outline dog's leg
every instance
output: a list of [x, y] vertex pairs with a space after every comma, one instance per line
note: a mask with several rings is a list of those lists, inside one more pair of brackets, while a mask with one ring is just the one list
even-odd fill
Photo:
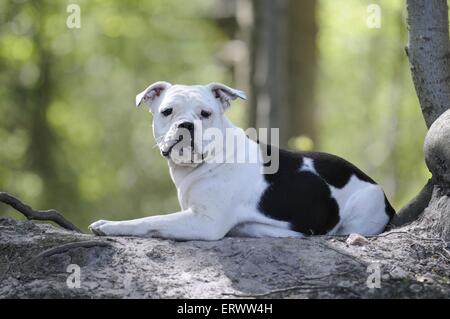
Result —
[[353, 233], [356, 233], [364, 235], [375, 235], [382, 232], [389, 220], [389, 216], [386, 212], [385, 206], [384, 195], [383, 191], [379, 185], [370, 185], [354, 193], [347, 202], [341, 215], [342, 220], [342, 224], [337, 230], [336, 235], [345, 235]]
[[151, 237], [158, 237], [179, 240], [217, 240], [223, 238], [232, 226], [221, 220], [217, 220], [209, 215], [196, 213], [190, 210], [180, 212], [166, 215], [161, 215], [125, 221], [109, 221], [101, 220], [94, 223], [89, 226], [92, 232], [101, 236], [128, 236]]

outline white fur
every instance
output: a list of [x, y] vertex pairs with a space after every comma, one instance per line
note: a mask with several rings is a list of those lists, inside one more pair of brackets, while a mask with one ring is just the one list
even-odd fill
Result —
[[304, 157], [303, 160], [303, 164], [301, 168], [300, 167], [300, 171], [308, 171], [313, 173], [317, 175], [317, 173], [314, 167], [314, 163], [312, 159], [307, 157]]
[[[292, 231], [288, 222], [279, 221], [268, 217], [258, 211], [257, 206], [260, 198], [268, 184], [261, 173], [261, 163], [203, 163], [199, 165], [191, 165], [187, 163], [176, 163], [169, 157], [170, 174], [177, 188], [181, 211], [172, 214], [155, 216], [125, 221], [98, 221], [90, 225], [90, 229], [97, 235], [160, 237], [181, 240], [217, 240], [223, 238], [227, 233], [253, 237], [298, 237], [303, 235]], [[136, 98], [137, 106], [148, 97], [146, 103], [154, 114], [154, 124], [153, 129], [156, 140], [171, 141], [168, 136], [176, 123], [199, 120], [198, 112], [204, 107], [214, 112], [210, 119], [202, 120], [202, 126], [219, 128], [223, 132], [227, 129], [235, 130], [235, 134], [243, 136], [244, 132], [232, 124], [223, 114], [224, 109], [229, 100], [244, 96], [242, 92], [216, 84], [205, 86], [172, 86], [166, 82], [158, 82], [156, 87], [163, 90], [157, 94], [153, 91], [154, 85], [149, 87]], [[353, 176], [348, 184], [340, 190], [330, 186], [333, 197], [337, 200], [341, 214], [339, 223], [329, 234], [340, 234], [354, 232], [368, 234], [379, 233], [387, 221], [387, 216], [379, 213], [385, 209], [369, 203], [385, 203], [381, 198], [383, 194], [381, 187], [364, 182]], [[247, 155], [252, 156], [260, 152], [259, 145], [247, 138]], [[158, 112], [168, 106], [175, 107], [176, 111], [170, 119], [162, 117]], [[315, 172], [313, 159], [305, 158], [303, 166], [299, 169]], [[211, 93], [211, 88], [222, 89], [220, 98], [216, 98]], [[235, 151], [226, 150], [228, 156], [234, 156]]]

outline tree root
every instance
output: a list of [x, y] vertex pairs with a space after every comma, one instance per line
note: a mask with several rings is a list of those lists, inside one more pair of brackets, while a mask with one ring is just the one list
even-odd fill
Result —
[[429, 204], [431, 198], [434, 184], [430, 178], [427, 183], [416, 197], [412, 199], [409, 203], [394, 215], [389, 225], [388, 229], [390, 229], [404, 225], [416, 220]]
[[10, 206], [21, 213], [29, 220], [51, 221], [64, 228], [75, 232], [82, 233], [82, 231], [72, 223], [65, 218], [61, 213], [53, 209], [47, 210], [35, 210], [15, 197], [5, 192], [0, 192], [0, 201]]
[[35, 257], [34, 257], [29, 261], [33, 263], [40, 259], [49, 257], [58, 254], [64, 253], [72, 249], [79, 248], [105, 247], [110, 247], [111, 245], [110, 243], [103, 241], [81, 241], [77, 242], [73, 242], [54, 247], [53, 247], [42, 252]]
[[240, 298], [253, 298], [270, 297], [274, 294], [285, 293], [304, 290], [310, 291], [315, 290], [327, 290], [334, 289], [345, 290], [353, 293], [356, 295], [350, 288], [336, 285], [334, 286], [328, 285], [324, 286], [298, 285], [300, 286], [295, 286], [278, 289], [270, 290], [264, 293], [256, 294], [244, 294], [229, 292], [222, 293], [222, 295], [227, 296], [232, 296]]

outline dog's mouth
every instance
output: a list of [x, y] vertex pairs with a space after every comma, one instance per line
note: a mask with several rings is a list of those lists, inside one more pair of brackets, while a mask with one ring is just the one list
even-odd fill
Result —
[[169, 147], [165, 150], [161, 148], [161, 153], [163, 157], [169, 158], [172, 151], [175, 146], [180, 143], [183, 139], [183, 135], [181, 135], [177, 138], [179, 139], [174, 140]]
[[185, 140], [182, 135], [175, 139], [164, 143], [164, 145], [171, 145], [165, 148], [160, 146], [160, 151], [162, 156], [169, 160], [172, 160], [175, 164], [182, 165], [197, 165], [203, 162], [205, 158], [205, 155], [200, 153], [196, 153], [194, 144], [193, 140], [189, 141]]

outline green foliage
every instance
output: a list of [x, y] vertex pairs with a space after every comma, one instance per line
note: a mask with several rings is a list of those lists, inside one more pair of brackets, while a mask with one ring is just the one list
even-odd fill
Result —
[[175, 190], [170, 180], [166, 162], [155, 147], [151, 131], [151, 114], [144, 110], [134, 108], [134, 96], [152, 82], [163, 79], [176, 83], [206, 83], [212, 81], [227, 81], [226, 72], [214, 62], [214, 55], [225, 39], [208, 17], [210, 1], [193, 0], [187, 5], [181, 0], [123, 1], [77, 1], [81, 8], [81, 29], [69, 29], [66, 25], [68, 3], [49, 1], [28, 1], [2, 2], [0, 10], [0, 99], [0, 141], [0, 189], [13, 193], [37, 208], [53, 207], [61, 210], [74, 222], [83, 227], [98, 219], [112, 219], [135, 218], [156, 213], [175, 211], [178, 207]]

